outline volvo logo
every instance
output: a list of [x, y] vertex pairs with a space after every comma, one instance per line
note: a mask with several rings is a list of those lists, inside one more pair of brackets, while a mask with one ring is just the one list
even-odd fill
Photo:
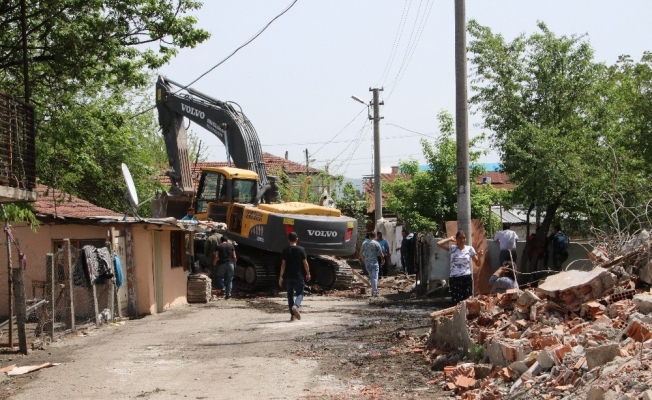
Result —
[[206, 118], [205, 117], [205, 113], [199, 110], [182, 103], [181, 106], [183, 111], [191, 115], [196, 116], [202, 119]]
[[309, 236], [326, 237], [337, 237], [337, 232], [335, 231], [325, 231], [313, 230], [309, 230], [307, 231]]

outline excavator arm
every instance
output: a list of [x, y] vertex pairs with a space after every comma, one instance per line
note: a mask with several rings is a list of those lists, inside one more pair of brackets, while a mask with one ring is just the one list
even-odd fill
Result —
[[[267, 185], [268, 181], [263, 159], [262, 150], [258, 136], [252, 124], [241, 110], [236, 109], [231, 102], [222, 102], [191, 88], [186, 88], [182, 85], [160, 75], [156, 85], [156, 101], [160, 124], [164, 138], [171, 170], [166, 172], [171, 181], [170, 195], [192, 196], [193, 188], [188, 150], [186, 129], [183, 124], [184, 117], [211, 132], [226, 146], [227, 154], [233, 161], [235, 167], [257, 172], [261, 186]], [[188, 93], [181, 93], [182, 88]], [[179, 88], [174, 90], [174, 86]]]

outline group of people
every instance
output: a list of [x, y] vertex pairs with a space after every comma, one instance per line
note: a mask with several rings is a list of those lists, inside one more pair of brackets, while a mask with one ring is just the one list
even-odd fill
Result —
[[[460, 230], [453, 236], [440, 240], [437, 245], [448, 252], [450, 257], [450, 269], [449, 286], [453, 302], [457, 303], [473, 295], [473, 263], [480, 263], [479, 257], [483, 256], [484, 250], [477, 252], [473, 247], [466, 244], [466, 233]], [[500, 247], [500, 268], [490, 277], [489, 282], [492, 294], [505, 292], [510, 289], [519, 288], [516, 277], [517, 271], [517, 263], [516, 244], [518, 237], [509, 224], [504, 224], [503, 229], [496, 234], [494, 241], [498, 242]], [[536, 255], [537, 259], [544, 258], [547, 262], [547, 248], [549, 243], [553, 243], [553, 268], [560, 272], [562, 263], [568, 259], [568, 248], [569, 238], [562, 230], [560, 225], [556, 225], [554, 231], [537, 249], [534, 245], [536, 240], [536, 234], [531, 234], [527, 241], [532, 245], [528, 254], [531, 263]]]
[[229, 242], [227, 237], [219, 233], [214, 229], [211, 229], [210, 234], [205, 244], [204, 251], [204, 261], [210, 265], [210, 273], [213, 286], [217, 287], [219, 291], [224, 291], [224, 298], [227, 300], [231, 298], [232, 292], [232, 285], [237, 257], [233, 244]]
[[[378, 296], [378, 280], [383, 277], [387, 277], [389, 272], [390, 250], [388, 242], [383, 237], [382, 231], [376, 232], [368, 232], [364, 241], [361, 246], [361, 258], [364, 264], [363, 273], [369, 276], [373, 297]], [[410, 274], [414, 273], [413, 268], [413, 246], [412, 239], [414, 235], [403, 229], [402, 234], [403, 238], [400, 249], [401, 255], [401, 263], [402, 269], [405, 274]]]
[[[529, 246], [528, 253], [528, 260], [531, 266], [538, 262], [539, 260], [543, 260], [543, 264], [547, 265], [549, 255], [548, 250], [549, 244], [552, 243], [553, 247], [553, 270], [560, 271], [563, 263], [568, 259], [568, 248], [569, 238], [562, 230], [561, 225], [557, 224], [554, 228], [554, 232], [544, 239], [537, 248], [536, 243], [536, 237], [543, 231], [540, 226], [535, 233], [533, 233], [526, 239]], [[494, 239], [500, 246], [500, 265], [507, 261], [517, 262], [516, 245], [519, 236], [511, 229], [511, 224], [503, 224], [503, 229], [497, 233]]]
[[[301, 315], [299, 310], [304, 294], [304, 283], [311, 280], [310, 272], [307, 255], [304, 248], [298, 245], [298, 235], [294, 232], [289, 232], [288, 237], [289, 245], [282, 251], [282, 260], [280, 269], [279, 286], [287, 290], [288, 306], [291, 317], [290, 321], [301, 320]], [[232, 285], [237, 257], [234, 246], [228, 241], [227, 237], [213, 229], [205, 244], [204, 253], [205, 262], [210, 264], [211, 279], [215, 287], [224, 292], [224, 299], [229, 300], [232, 294]]]

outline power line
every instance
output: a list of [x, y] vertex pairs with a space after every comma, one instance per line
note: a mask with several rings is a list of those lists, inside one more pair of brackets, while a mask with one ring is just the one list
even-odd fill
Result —
[[287, 12], [296, 4], [298, 0], [294, 0], [289, 6], [276, 16], [269, 22], [257, 33], [251, 38], [243, 44], [237, 48], [229, 55], [224, 59], [194, 80], [180, 90], [186, 89], [186, 88], [195, 83], [218, 67], [238, 52], [238, 51], [246, 46], [258, 37], [275, 21]]
[[[369, 108], [365, 107], [360, 110], [360, 112], [350, 121], [336, 134], [329, 140], [331, 141], [323, 142], [325, 143], [310, 155], [313, 156], [318, 152], [327, 144], [335, 139], [351, 124], [362, 114], [362, 112], [368, 109]], [[365, 124], [366, 126], [366, 122], [365, 120]]]
[[[292, 3], [265, 25], [261, 30], [248, 40], [236, 49], [230, 54], [222, 60], [185, 86], [177, 90], [175, 94], [181, 91], [186, 89], [190, 86], [198, 81], [218, 67], [228, 60], [240, 50], [252, 42], [257, 38], [275, 21], [291, 9], [299, 0], [293, 0]], [[147, 109], [136, 114], [130, 118], [134, 118], [138, 116], [146, 113], [156, 108], [156, 104]]]
[[[411, 49], [408, 47], [404, 56], [403, 63], [407, 60], [406, 64], [402, 63], [396, 76], [394, 80], [391, 84], [392, 88], [387, 98], [389, 99], [398, 85], [407, 70], [408, 67], [419, 43], [427, 22], [429, 18], [430, 13], [435, 3], [430, 1], [432, 0], [428, 0], [418, 28], [415, 42]], [[418, 14], [415, 18], [415, 26], [418, 16]], [[405, 68], [402, 66], [405, 65]]]
[[404, 23], [407, 19], [412, 0], [406, 0], [404, 3], [403, 9], [397, 30], [389, 57], [384, 70], [379, 81], [376, 87], [383, 86], [388, 75], [399, 45], [402, 37], [403, 30], [405, 25]]

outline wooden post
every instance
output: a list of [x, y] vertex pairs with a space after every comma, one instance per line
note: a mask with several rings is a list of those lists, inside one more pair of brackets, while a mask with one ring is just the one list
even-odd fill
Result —
[[22, 354], [27, 355], [27, 343], [25, 326], [26, 312], [26, 304], [24, 283], [23, 270], [22, 265], [19, 265], [18, 268], [12, 268], [14, 290], [15, 298], [16, 318], [19, 342], [19, 348]]
[[45, 299], [47, 302], [45, 306], [46, 312], [45, 314], [48, 319], [45, 323], [45, 331], [53, 340], [54, 338], [55, 304], [55, 286], [56, 284], [54, 262], [54, 254], [48, 253], [46, 256], [46, 278]]
[[[113, 322], [115, 319], [114, 313], [115, 311], [115, 305], [114, 301], [115, 297], [114, 295], [115, 287], [115, 266], [113, 262], [113, 250], [112, 241], [105, 242], [105, 244], [110, 254], [110, 261], [113, 267], [114, 276], [108, 280], [108, 287], [107, 300], [110, 312], [110, 321], [106, 322]], [[111, 231], [114, 228], [111, 228], [109, 235], [111, 238], [113, 237]]]
[[[13, 327], [14, 305], [13, 301], [14, 291], [13, 286], [12, 259], [11, 242], [10, 237], [10, 233], [8, 229], [9, 226], [6, 220], [6, 215], [5, 217], [5, 231], [6, 235], [7, 255], [8, 281], [8, 306], [9, 310], [8, 339], [8, 346], [13, 349], [13, 342], [14, 344], [13, 335]], [[3, 208], [2, 208], [4, 213], [4, 206]]]
[[[116, 305], [118, 317], [121, 319], [122, 315], [119, 296], [119, 288], [114, 283], [112, 295]], [[119, 257], [119, 247], [116, 242], [116, 232], [115, 228], [111, 227], [110, 232], [110, 238], [114, 252], [113, 257]], [[115, 315], [111, 314], [114, 321], [115, 321]], [[116, 267], [115, 262], [113, 267]]]
[[92, 285], [92, 291], [94, 306], [96, 325], [97, 328], [101, 325], [99, 315], [99, 309], [98, 305], [97, 292], [96, 285], [94, 282]]
[[[74, 300], [73, 268], [72, 261], [72, 256], [70, 250], [71, 246], [70, 239], [64, 239], [64, 269], [68, 274], [67, 291], [68, 303], [69, 305], [67, 313], [67, 323], [68, 327], [72, 332], [76, 331], [75, 321]], [[81, 257], [81, 254], [78, 254], [78, 257]], [[80, 253], [81, 249], [78, 250]]]

